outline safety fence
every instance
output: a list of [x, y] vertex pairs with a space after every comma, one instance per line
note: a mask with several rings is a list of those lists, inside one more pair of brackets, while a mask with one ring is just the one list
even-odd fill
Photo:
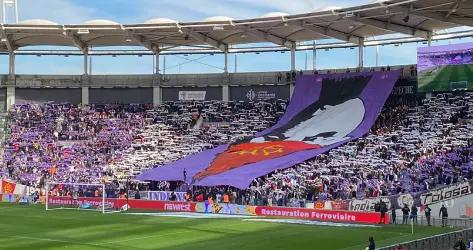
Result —
[[[429, 237], [406, 242], [389, 246], [380, 248], [377, 249], [382, 250], [391, 250], [396, 249], [397, 245], [402, 245], [404, 250], [449, 250], [454, 249], [455, 244], [458, 240], [462, 239], [465, 244], [472, 241], [473, 237], [473, 228], [461, 230]], [[453, 220], [449, 220], [448, 224], [449, 223], [454, 224]]]

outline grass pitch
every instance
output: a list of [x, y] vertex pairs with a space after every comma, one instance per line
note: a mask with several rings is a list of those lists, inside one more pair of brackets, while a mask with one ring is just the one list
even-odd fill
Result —
[[465, 64], [463, 65], [451, 65], [441, 66], [438, 70], [434, 71], [430, 71], [419, 73], [418, 80], [418, 88], [419, 92], [446, 91], [450, 91], [450, 83], [457, 82], [468, 81], [467, 87], [470, 91], [473, 87], [473, 64]]
[[368, 236], [373, 236], [378, 247], [455, 230], [450, 228], [416, 227], [414, 236], [410, 234], [410, 226], [360, 227], [362, 228], [303, 225], [250, 221], [235, 218], [229, 219], [200, 219], [147, 216], [123, 214], [103, 214], [93, 211], [56, 210], [50, 211], [45, 211], [43, 206], [23, 206], [0, 203], [0, 249], [79, 249], [83, 250], [94, 249], [203, 249], [207, 250], [244, 249], [270, 250], [279, 249], [320, 249], [327, 250], [366, 249]]

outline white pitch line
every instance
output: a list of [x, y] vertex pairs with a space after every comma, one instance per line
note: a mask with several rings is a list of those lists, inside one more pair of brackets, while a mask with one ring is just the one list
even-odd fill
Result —
[[138, 240], [144, 239], [157, 237], [161, 237], [173, 235], [187, 233], [192, 232], [190, 231], [178, 231], [180, 232], [169, 233], [165, 234], [151, 235], [139, 237], [129, 239], [119, 240], [115, 241], [105, 242], [105, 244], [112, 244], [126, 242]]
[[33, 237], [17, 235], [9, 235], [5, 236], [4, 234], [4, 237], [14, 238], [23, 239], [37, 240], [41, 241], [56, 242], [71, 244], [78, 245], [87, 245], [99, 247], [104, 247], [104, 245], [98, 244], [89, 243], [77, 242], [72, 241], [55, 239], [38, 237]]

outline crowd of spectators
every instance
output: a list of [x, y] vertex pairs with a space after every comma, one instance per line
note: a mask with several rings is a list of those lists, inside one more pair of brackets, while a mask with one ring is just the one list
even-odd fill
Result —
[[[88, 182], [113, 181], [118, 184], [118, 180], [131, 179], [137, 174], [153, 166], [160, 166], [188, 155], [245, 137], [250, 136], [274, 124], [284, 113], [287, 103], [284, 99], [250, 102], [197, 101], [189, 102], [168, 102], [155, 107], [147, 105], [110, 105], [30, 104], [16, 105], [9, 113], [10, 138], [5, 148], [3, 163], [0, 167], [0, 173], [20, 183], [35, 186], [42, 186], [47, 179], [59, 182]], [[363, 137], [289, 169], [274, 172], [269, 175], [256, 179], [247, 190], [236, 190], [226, 187], [203, 188], [195, 187], [198, 193], [217, 195], [228, 193], [236, 202], [248, 204], [271, 204], [296, 206], [307, 200], [347, 199], [373, 197], [410, 192], [419, 192], [439, 186], [450, 184], [473, 178], [473, 94], [469, 93], [458, 95], [448, 93], [435, 95], [426, 99], [390, 97], [370, 133]], [[161, 182], [151, 188], [162, 190], [179, 189], [179, 185]]]
[[388, 102], [369, 134], [363, 137], [299, 165], [255, 180], [250, 188], [253, 196], [282, 198], [286, 202], [297, 200], [317, 200], [362, 198], [392, 195], [409, 192], [413, 193], [420, 192], [440, 186], [456, 183], [473, 178], [473, 118], [473, 94], [469, 93], [461, 96], [450, 94], [440, 94], [428, 99], [393, 99]]

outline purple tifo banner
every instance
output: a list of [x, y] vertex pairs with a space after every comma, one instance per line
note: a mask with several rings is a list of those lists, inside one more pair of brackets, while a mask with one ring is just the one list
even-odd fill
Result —
[[160, 166], [145, 172], [138, 176], [138, 180], [159, 181], [185, 181], [188, 185], [209, 186], [227, 185], [242, 189], [246, 189], [254, 179], [263, 176], [276, 170], [288, 168], [310, 159], [342, 144], [360, 137], [367, 133], [374, 123], [393, 87], [400, 75], [400, 71], [390, 71], [386, 72], [369, 72], [320, 75], [306, 75], [298, 78], [292, 99], [285, 113], [276, 125], [259, 133], [255, 136], [230, 144], [222, 145], [210, 150], [189, 156], [164, 166]]

